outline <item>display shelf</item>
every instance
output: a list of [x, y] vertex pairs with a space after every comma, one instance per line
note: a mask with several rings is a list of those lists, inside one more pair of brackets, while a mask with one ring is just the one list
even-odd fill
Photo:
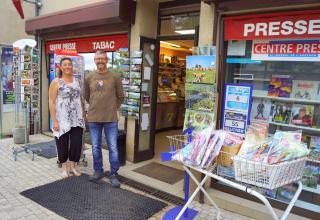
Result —
[[315, 159], [310, 158], [306, 161], [313, 163], [320, 164], [320, 160], [317, 160]]
[[297, 207], [305, 209], [309, 211], [314, 211], [312, 212], [319, 213], [320, 211], [320, 206], [307, 202], [301, 200], [297, 200], [296, 204], [294, 205]]
[[279, 97], [275, 97], [263, 95], [254, 94], [255, 92], [254, 90], [253, 93], [252, 97], [255, 98], [264, 98], [273, 100], [277, 101], [288, 102], [294, 102], [303, 103], [316, 104], [320, 104], [320, 100], [308, 100], [292, 98]]
[[311, 192], [316, 194], [320, 194], [320, 187], [318, 184], [317, 188], [313, 188], [309, 187], [303, 185], [303, 190], [306, 191]]
[[260, 78], [246, 78], [238, 77], [234, 77], [234, 80], [240, 80], [247, 81], [251, 81], [266, 82], [270, 82], [271, 80], [270, 79]]
[[180, 70], [183, 68], [178, 67], [172, 68], [174, 67], [167, 67], [159, 66], [159, 69], [163, 69], [172, 70]]
[[269, 122], [269, 124], [271, 124], [281, 126], [293, 128], [295, 128], [307, 131], [320, 132], [320, 128], [315, 128], [300, 126], [290, 124], [286, 124], [274, 122]]

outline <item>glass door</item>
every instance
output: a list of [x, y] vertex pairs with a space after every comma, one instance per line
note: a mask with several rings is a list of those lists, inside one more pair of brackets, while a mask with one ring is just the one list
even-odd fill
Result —
[[156, 97], [157, 80], [159, 45], [159, 41], [150, 38], [140, 37], [140, 48], [143, 52], [142, 70], [141, 93], [141, 105], [139, 122], [136, 125], [136, 132], [138, 137], [135, 146], [135, 162], [143, 161], [145, 160], [152, 159], [154, 155], [155, 122], [156, 110], [156, 103], [157, 95]]

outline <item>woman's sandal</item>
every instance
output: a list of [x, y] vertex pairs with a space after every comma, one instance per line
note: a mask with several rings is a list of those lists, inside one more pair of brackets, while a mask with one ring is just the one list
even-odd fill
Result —
[[69, 177], [69, 175], [67, 171], [63, 171], [62, 174], [62, 178], [65, 179]]
[[71, 172], [72, 172], [74, 176], [81, 176], [81, 173], [76, 170], [77, 169], [72, 169]]

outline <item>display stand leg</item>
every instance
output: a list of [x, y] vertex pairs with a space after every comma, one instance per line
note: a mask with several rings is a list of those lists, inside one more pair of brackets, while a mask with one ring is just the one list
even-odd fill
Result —
[[[175, 219], [180, 220], [191, 220], [195, 218], [198, 213], [198, 211], [188, 208], [188, 207], [187, 203], [189, 200], [189, 190], [190, 178], [187, 172], [185, 172], [184, 177], [184, 203], [185, 203], [184, 207], [187, 207], [187, 208], [182, 211], [183, 207], [182, 206], [178, 206], [170, 210], [163, 216], [163, 220], [171, 220]], [[192, 129], [188, 129], [187, 133], [188, 135], [188, 143], [192, 142]], [[171, 152], [173, 152], [175, 150], [173, 145], [170, 148]]]
[[[203, 186], [207, 180], [210, 176], [209, 175], [205, 175], [205, 177], [199, 182], [195, 176], [192, 173], [187, 166], [183, 166], [185, 170], [185, 171], [193, 180], [197, 185], [198, 186], [196, 190], [193, 193], [189, 199], [189, 200], [182, 209], [177, 217], [178, 217], [181, 215], [182, 215], [184, 210], [187, 210], [188, 206], [193, 200], [199, 191], [201, 190], [214, 207], [217, 211], [217, 219], [221, 218], [220, 217], [220, 211], [218, 207], [215, 202], [214, 202], [210, 196], [206, 191]], [[180, 218], [176, 218], [178, 219]]]
[[[189, 201], [189, 178], [190, 178], [187, 172], [185, 172], [184, 185], [184, 200], [185, 204], [182, 208], [182, 206], [178, 206], [171, 209], [164, 215], [162, 219], [165, 220], [191, 220], [195, 218], [198, 213], [196, 210], [188, 208], [188, 206], [186, 203]], [[181, 212], [183, 208], [183, 207], [187, 207]]]

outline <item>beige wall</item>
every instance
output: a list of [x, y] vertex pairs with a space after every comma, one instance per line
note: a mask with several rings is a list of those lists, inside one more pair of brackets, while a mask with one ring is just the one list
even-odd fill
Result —
[[[0, 44], [10, 45], [17, 40], [24, 38], [33, 38], [35, 37], [25, 34], [25, 28], [24, 24], [25, 20], [21, 19], [12, 2], [7, 0], [1, 1], [0, 8], [0, 25], [1, 29], [0, 34]], [[7, 112], [2, 115], [3, 119], [2, 123], [3, 127], [3, 133], [6, 135], [12, 133], [12, 129], [14, 126], [14, 112]], [[25, 18], [29, 18], [34, 16], [35, 12], [34, 5], [23, 2], [22, 5], [24, 13]]]
[[136, 50], [140, 48], [140, 36], [142, 36], [152, 38], [156, 38], [157, 34], [157, 30], [158, 8], [158, 1], [156, 0], [137, 0], [136, 16], [135, 23], [132, 27], [131, 30], [131, 42], [130, 49], [132, 50]]
[[[25, 30], [25, 24], [23, 19], [21, 19], [12, 2], [7, 0], [3, 1], [1, 1], [0, 8], [0, 25], [1, 29], [0, 34], [0, 44], [10, 44], [10, 46], [13, 42], [22, 38], [33, 38], [33, 36], [30, 36], [26, 35]], [[25, 17], [25, 19], [32, 17], [36, 14], [35, 13], [34, 5], [23, 2], [22, 5]]]
[[[158, 8], [158, 0], [137, 0], [136, 16], [135, 23], [131, 28], [130, 45], [130, 50], [132, 51], [140, 49], [140, 36], [152, 38], [156, 38], [157, 32]], [[126, 145], [127, 151], [127, 160], [132, 161], [134, 160], [134, 144], [135, 120], [131, 118], [128, 118], [127, 123], [127, 136], [126, 140], [127, 146]]]
[[198, 44], [199, 46], [212, 45], [213, 43], [213, 35], [214, 15], [214, 6], [201, 2], [200, 16], [199, 27], [199, 39]]
[[43, 6], [42, 6], [40, 14], [43, 15], [45, 14], [59, 11], [85, 5], [98, 2], [105, 1], [107, 0], [42, 0], [42, 2]]

